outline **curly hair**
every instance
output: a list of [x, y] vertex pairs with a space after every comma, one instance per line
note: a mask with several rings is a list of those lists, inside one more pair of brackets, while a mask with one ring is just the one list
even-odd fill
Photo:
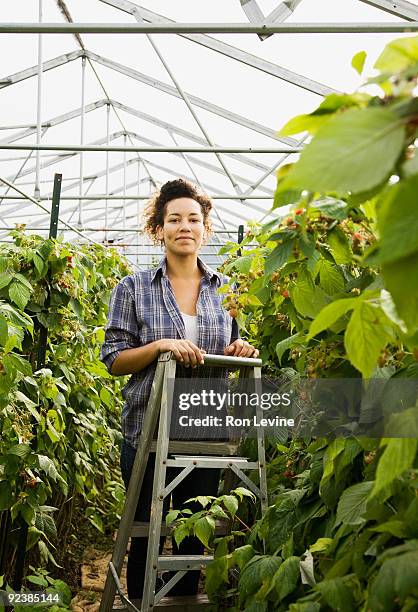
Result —
[[202, 193], [192, 183], [180, 178], [165, 183], [161, 187], [159, 191], [154, 194], [147, 204], [144, 210], [144, 230], [154, 242], [158, 242], [157, 233], [157, 227], [163, 227], [166, 209], [166, 205], [172, 200], [185, 197], [195, 200], [200, 206], [203, 218], [203, 222], [206, 236], [210, 234], [212, 229], [209, 215], [213, 205], [211, 199], [206, 195]]

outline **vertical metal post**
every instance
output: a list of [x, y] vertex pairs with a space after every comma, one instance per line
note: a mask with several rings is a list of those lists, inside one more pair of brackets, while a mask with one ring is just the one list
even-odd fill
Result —
[[[82, 66], [81, 89], [81, 103], [80, 126], [80, 143], [83, 147], [84, 143], [84, 129], [85, 107], [85, 78], [86, 58], [84, 55], [82, 58]], [[79, 195], [81, 199], [83, 192], [83, 151], [81, 151], [79, 161], [80, 164], [79, 169], [80, 174], [79, 181]], [[78, 225], [82, 228], [82, 202], [80, 198], [79, 204]]]
[[[123, 217], [122, 226], [125, 231], [126, 228], [126, 193], [127, 161], [127, 155], [126, 150], [124, 150], [123, 155]], [[127, 135], [125, 132], [124, 137], [124, 147], [126, 147], [127, 143]]]
[[[27, 541], [28, 531], [28, 525], [22, 518], [19, 532], [13, 584], [13, 589], [17, 591], [21, 589], [23, 576]], [[50, 221], [49, 238], [55, 239], [57, 235], [60, 199], [61, 192], [62, 174], [55, 174], [54, 179], [54, 183]], [[37, 360], [37, 370], [42, 369], [45, 365], [46, 359], [47, 337], [47, 328], [42, 325], [40, 329]], [[34, 428], [36, 425], [32, 417], [32, 424]], [[33, 439], [36, 440], [36, 435]]]
[[[42, 34], [38, 34], [38, 62], [37, 85], [37, 136], [36, 141], [37, 145], [40, 145], [42, 135], [41, 130], [42, 129], [41, 118], [42, 90]], [[36, 171], [34, 193], [34, 198], [38, 200], [40, 199], [40, 161], [41, 151], [37, 149], [36, 156]], [[42, 0], [39, 0], [39, 23], [42, 23]]]
[[[137, 174], [137, 194], [139, 197], [140, 193], [140, 160], [138, 157]], [[138, 200], [137, 203], [137, 216], [136, 225], [137, 229], [139, 227], [140, 213], [140, 200]], [[137, 267], [139, 264], [139, 234], [137, 234], [136, 260]]]
[[[243, 241], [244, 237], [244, 225], [239, 225], [238, 228], [238, 240], [237, 240], [239, 244]], [[241, 254], [241, 249], [240, 249], [237, 252], [237, 254], [240, 258]]]
[[[110, 141], [110, 102], [106, 106], [106, 144], [108, 148]], [[106, 173], [105, 188], [105, 192], [108, 197], [109, 193], [109, 151], [106, 151]], [[105, 243], [107, 243], [108, 237], [107, 229], [108, 227], [108, 201], [106, 198], [105, 203], [105, 217], [104, 221], [105, 225], [105, 233], [104, 237]]]

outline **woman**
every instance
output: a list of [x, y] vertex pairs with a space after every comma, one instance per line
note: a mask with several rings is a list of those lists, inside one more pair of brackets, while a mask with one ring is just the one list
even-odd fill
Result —
[[[237, 323], [222, 306], [222, 299], [216, 290], [229, 279], [206, 266], [198, 256], [198, 252], [211, 230], [209, 215], [212, 207], [211, 200], [186, 181], [179, 179], [165, 183], [148, 205], [145, 212], [145, 229], [149, 236], [165, 246], [165, 256], [156, 269], [144, 270], [124, 278], [113, 291], [110, 303], [106, 334], [101, 358], [113, 375], [132, 375], [122, 392], [125, 402], [122, 414], [123, 442], [121, 452], [121, 470], [126, 487], [128, 486], [158, 357], [162, 352], [171, 351], [178, 363], [177, 377], [197, 376], [201, 369], [191, 372], [199, 365], [203, 365], [205, 353], [257, 358], [258, 350], [239, 338]], [[192, 471], [173, 492], [173, 504], [175, 508], [183, 507], [184, 500], [199, 495], [217, 495], [219, 471], [210, 469]], [[132, 538], [127, 571], [128, 595], [131, 599], [139, 599], [142, 595], [145, 569], [147, 542], [146, 538]], [[148, 462], [135, 518], [139, 521], [149, 521], [155, 456], [152, 452]], [[187, 573], [169, 594], [190, 595], [197, 592], [199, 571]], [[185, 554], [202, 554], [202, 545], [194, 538], [186, 538], [178, 551], [173, 541], [174, 553]], [[166, 472], [170, 481], [178, 473], [171, 468]], [[219, 370], [213, 369], [209, 376], [219, 376]]]

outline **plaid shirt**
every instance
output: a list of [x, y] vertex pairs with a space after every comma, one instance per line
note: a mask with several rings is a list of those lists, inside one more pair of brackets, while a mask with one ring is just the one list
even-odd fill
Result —
[[[114, 360], [121, 351], [140, 346], [165, 338], [185, 339], [184, 323], [167, 274], [165, 257], [156, 269], [143, 270], [122, 279], [112, 292], [104, 341], [101, 351], [101, 358], [110, 372]], [[199, 257], [197, 262], [203, 273], [197, 305], [197, 316], [198, 346], [210, 354], [224, 354], [224, 349], [239, 337], [238, 325], [222, 305], [222, 297], [216, 290], [230, 279], [207, 267]], [[132, 446], [137, 447], [157, 363], [155, 361], [139, 372], [132, 374], [122, 393], [125, 401], [122, 412], [122, 431], [125, 438]], [[176, 377], [187, 378], [199, 377], [216, 378], [226, 373], [224, 369], [203, 366], [195, 369], [187, 368], [177, 363]]]

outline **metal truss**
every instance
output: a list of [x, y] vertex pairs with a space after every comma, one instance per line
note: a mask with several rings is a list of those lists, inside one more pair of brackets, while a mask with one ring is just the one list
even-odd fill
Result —
[[[0, 90], [36, 76], [38, 80], [37, 124], [13, 126], [16, 131], [0, 140], [0, 150], [11, 149], [29, 151], [11, 177], [0, 179], [8, 188], [0, 197], [3, 224], [15, 218], [14, 213], [28, 218], [37, 217], [31, 224], [32, 228], [43, 228], [45, 220], [36, 210], [50, 213], [46, 202], [52, 195], [46, 192], [39, 201], [22, 190], [24, 184], [35, 185], [35, 194], [39, 193], [40, 171], [74, 157], [79, 161], [79, 177], [74, 177], [62, 189], [61, 222], [68, 230], [89, 241], [96, 232], [104, 232], [104, 242], [110, 230], [116, 245], [123, 235], [128, 237], [127, 246], [142, 246], [132, 244], [132, 237], [137, 235], [139, 204], [150, 196], [139, 192], [139, 185], [158, 186], [157, 175], [181, 176], [199, 185], [216, 199], [214, 226], [217, 232], [234, 232], [237, 223], [245, 224], [249, 210], [264, 219], [271, 215], [258, 200], [271, 200], [274, 192], [263, 184], [290, 155], [300, 153], [307, 136], [299, 140], [278, 136], [274, 130], [260, 123], [184, 90], [176, 75], [152, 37], [156, 33], [173, 34], [306, 91], [322, 96], [333, 93], [337, 90], [208, 35], [227, 33], [256, 33], [262, 41], [273, 34], [332, 33], [377, 33], [414, 32], [418, 30], [418, 7], [406, 0], [358, 0], [404, 20], [399, 22], [373, 23], [285, 23], [302, 0], [283, 0], [265, 17], [256, 0], [239, 0], [250, 23], [179, 23], [127, 0], [97, 0], [131, 16], [136, 21], [131, 23], [74, 23], [64, 0], [56, 1], [67, 23], [42, 23], [40, 10], [39, 23], [0, 23], [0, 33], [61, 33], [74, 34], [80, 49], [43, 62], [39, 36], [38, 61], [36, 65], [0, 79]], [[200, 134], [194, 133], [111, 97], [96, 70], [97, 64], [168, 95], [181, 99], [192, 116]], [[140, 71], [88, 50], [81, 37], [81, 33], [116, 33], [145, 35], [173, 84], [168, 84]], [[81, 58], [82, 71], [81, 107], [41, 122], [40, 103], [42, 74]], [[213, 140], [195, 109], [200, 109], [274, 141], [274, 146], [245, 147], [219, 146]], [[41, 144], [41, 136], [55, 127], [75, 119], [80, 122], [80, 142], [76, 144]], [[102, 107], [106, 108], [106, 135], [88, 144], [84, 143], [84, 119], [87, 114]], [[127, 129], [122, 118], [122, 113], [165, 131], [170, 143], [158, 142], [142, 135], [139, 130]], [[104, 98], [88, 104], [84, 104], [84, 77], [87, 61], [104, 93]], [[84, 173], [83, 154], [89, 151], [106, 152], [106, 163], [96, 172]], [[235, 193], [225, 193], [209, 181], [199, 178], [202, 170], [226, 177]], [[256, 153], [282, 153], [271, 167], [248, 156]], [[259, 175], [253, 180], [244, 172], [232, 172], [228, 165], [232, 160], [250, 168]], [[187, 168], [187, 173], [179, 173], [170, 166], [171, 156], [180, 157]], [[109, 177], [120, 170], [123, 174], [122, 184], [109, 189]], [[124, 152], [123, 162], [110, 166], [109, 157], [110, 152]], [[112, 110], [121, 128], [110, 134], [109, 115]], [[137, 181], [127, 181], [127, 169], [134, 165], [139, 169]], [[105, 193], [94, 193], [92, 187], [104, 176], [106, 184]], [[167, 153], [167, 165], [158, 162], [146, 154]], [[15, 144], [19, 141], [35, 135], [37, 144]], [[41, 162], [40, 151], [60, 151]], [[201, 153], [214, 153], [217, 159], [210, 162], [201, 157]], [[29, 160], [36, 151], [36, 165], [29, 166]], [[78, 227], [69, 222], [78, 212]], [[32, 175], [35, 180], [29, 184], [21, 180]], [[91, 227], [98, 222], [104, 224], [104, 229]], [[110, 144], [119, 139], [123, 139], [123, 144]], [[15, 203], [20, 196], [25, 200]], [[184, 145], [179, 138], [191, 144]], [[216, 248], [215, 242], [207, 248]], [[128, 152], [136, 155], [128, 158]]]
[[410, 2], [403, 0], [359, 0], [362, 2], [404, 19], [408, 21], [418, 21], [418, 7]]
[[335, 34], [350, 33], [354, 34], [369, 33], [409, 33], [418, 31], [418, 21], [405, 24], [397, 22], [378, 23], [366, 22], [357, 22], [343, 23], [339, 22], [327, 23], [262, 23], [254, 24], [232, 23], [195, 23], [179, 22], [163, 24], [139, 24], [79, 23], [72, 23], [68, 24], [58, 23], [6, 23], [0, 24], [0, 34], [72, 34], [76, 33], [99, 34], [194, 34], [204, 33], [223, 34]]
[[[266, 18], [258, 5], [256, 0], [240, 0], [240, 3], [246, 15], [251, 23], [264, 22], [268, 22], [272, 23], [277, 21], [282, 22], [292, 15], [294, 10], [302, 0], [287, 0], [279, 4]], [[269, 35], [258, 34], [259, 38], [263, 41], [271, 35]]]
[[[180, 34], [180, 36], [232, 59], [306, 90], [322, 96], [337, 92], [337, 90], [317, 82], [266, 60], [258, 57], [224, 42], [206, 35]], [[100, 0], [101, 2], [114, 7], [126, 13], [131, 14], [136, 10], [145, 22], [159, 24], [165, 24], [176, 23], [171, 20], [156, 13], [137, 5], [129, 0]]]

